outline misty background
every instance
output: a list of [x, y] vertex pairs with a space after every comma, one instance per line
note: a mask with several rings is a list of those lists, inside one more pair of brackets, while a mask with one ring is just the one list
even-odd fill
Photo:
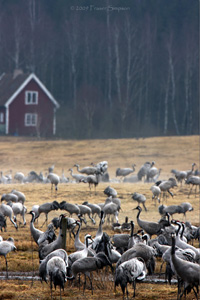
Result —
[[198, 134], [199, 112], [199, 0], [107, 0], [81, 0], [77, 1], [61, 0], [0, 0], [0, 74], [12, 72], [16, 69], [22, 69], [25, 73], [34, 72], [50, 91], [61, 106], [57, 113], [57, 137], [82, 139], [89, 138], [127, 138], [138, 137]]

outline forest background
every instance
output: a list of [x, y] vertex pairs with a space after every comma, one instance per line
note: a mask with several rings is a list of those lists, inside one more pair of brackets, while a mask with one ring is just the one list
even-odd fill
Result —
[[105, 1], [93, 0], [67, 0], [19, 0], [0, 0], [0, 74], [12, 72], [16, 69], [22, 69], [25, 73], [34, 72], [50, 91], [61, 106], [57, 113], [57, 137], [66, 139], [117, 138], [126, 138], [156, 136], [183, 135], [198, 134], [199, 104], [199, 0], [125, 0], [109, 0]]

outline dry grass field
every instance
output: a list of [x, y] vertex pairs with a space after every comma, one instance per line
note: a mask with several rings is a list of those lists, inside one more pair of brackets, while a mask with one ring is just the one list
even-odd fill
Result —
[[[137, 139], [103, 140], [59, 141], [26, 139], [18, 137], [0, 137], [0, 169], [5, 175], [12, 169], [12, 177], [19, 170], [26, 175], [32, 170], [45, 173], [50, 165], [55, 164], [54, 172], [61, 176], [63, 168], [66, 177], [71, 178], [69, 171], [77, 162], [81, 167], [105, 160], [108, 161], [108, 171], [110, 178], [110, 183], [99, 183], [96, 195], [93, 189], [91, 194], [87, 183], [67, 183], [59, 184], [57, 196], [51, 193], [51, 184], [28, 183], [24, 184], [14, 183], [5, 185], [0, 183], [1, 194], [10, 192], [14, 188], [21, 191], [25, 194], [27, 211], [30, 211], [33, 205], [56, 200], [60, 202], [64, 200], [73, 203], [80, 204], [85, 201], [96, 203], [104, 202], [106, 197], [102, 191], [109, 185], [116, 189], [121, 200], [122, 208], [119, 214], [119, 222], [123, 222], [126, 215], [136, 223], [136, 212], [132, 209], [138, 205], [131, 198], [132, 193], [137, 192], [145, 194], [146, 199], [147, 212], [142, 211], [140, 218], [157, 222], [160, 218], [157, 205], [151, 199], [152, 195], [150, 189], [152, 183], [124, 183], [116, 181], [115, 172], [117, 167], [130, 167], [134, 162], [136, 166], [135, 175], [142, 164], [147, 161], [155, 161], [157, 168], [162, 168], [160, 179], [167, 179], [172, 176], [171, 169], [184, 170], [189, 170], [194, 161], [199, 169], [199, 136], [190, 136], [186, 137], [173, 137]], [[17, 251], [8, 254], [8, 267], [10, 276], [10, 280], [1, 280], [0, 299], [51, 299], [49, 285], [33, 279], [38, 275], [39, 262], [37, 245], [32, 241], [29, 228], [30, 215], [26, 214], [27, 226], [20, 226], [18, 232], [7, 219], [7, 232], [1, 232], [2, 238], [14, 237]], [[119, 286], [115, 294], [113, 281], [104, 278], [113, 278], [103, 271], [98, 274], [94, 274], [94, 295], [88, 288], [83, 296], [82, 285], [80, 290], [76, 284], [70, 282], [66, 283], [64, 292], [62, 292], [62, 299], [123, 299]], [[177, 285], [142, 283], [138, 283], [136, 289], [136, 299], [177, 299]], [[187, 220], [199, 226], [200, 217], [199, 208], [199, 196], [190, 195], [188, 200], [189, 186], [184, 184], [174, 189], [174, 198], [168, 197], [164, 204], [171, 205], [189, 201], [193, 206], [194, 210], [187, 213]], [[81, 236], [82, 241], [86, 232], [95, 235], [98, 224], [94, 226], [89, 219], [87, 225], [83, 225]], [[12, 272], [29, 272], [30, 280], [12, 280]], [[5, 274], [5, 262], [4, 257], [0, 257], [0, 276]], [[74, 251], [73, 241], [67, 238], [67, 250], [68, 254]], [[103, 229], [110, 235], [114, 234], [110, 225], [104, 224]], [[55, 216], [59, 216], [61, 210], [49, 212], [49, 221]], [[42, 214], [35, 226], [40, 227], [45, 220]], [[59, 299], [59, 288], [53, 291], [53, 299]], [[176, 219], [184, 220], [183, 215], [173, 215]], [[156, 273], [159, 269], [161, 260], [157, 259]], [[194, 299], [194, 293], [187, 295], [187, 299]], [[73, 172], [77, 173], [75, 167]], [[129, 289], [132, 295], [131, 286]]]

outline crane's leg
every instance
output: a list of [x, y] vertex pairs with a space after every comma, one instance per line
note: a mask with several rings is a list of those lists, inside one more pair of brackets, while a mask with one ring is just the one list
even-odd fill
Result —
[[163, 268], [164, 261], [163, 261], [160, 267], [159, 277], [160, 275], [161, 277], [162, 266]]
[[6, 268], [6, 279], [8, 279], [8, 268], [7, 259], [5, 255]]
[[168, 191], [168, 192], [173, 198], [174, 194], [169, 190]]
[[48, 214], [46, 214], [46, 218], [43, 224], [42, 223], [41, 229], [43, 227], [46, 222], [47, 225], [48, 219]]
[[135, 298], [135, 294], [136, 286], [136, 281], [134, 279], [133, 283], [133, 287], [134, 291], [133, 294], [133, 298]]
[[58, 189], [57, 185], [55, 185], [55, 192], [57, 198], [57, 193]]
[[60, 300], [62, 300], [61, 293], [61, 285], [60, 288]]
[[50, 283], [51, 295], [51, 300], [53, 299], [52, 296], [52, 278], [50, 279]]
[[198, 300], [198, 293], [199, 295], [198, 290], [198, 286], [196, 287], [197, 289], [197, 291], [195, 291], [195, 286], [191, 288], [193, 289], [196, 299]]
[[95, 220], [89, 215], [88, 215], [94, 225], [96, 224]]
[[126, 284], [126, 289], [127, 299], [129, 299], [128, 294], [129, 296], [128, 288]]
[[192, 191], [194, 185], [192, 185], [192, 188], [191, 186], [190, 190], [188, 194], [188, 199]]
[[91, 280], [90, 276], [88, 276], [90, 281], [91, 288], [92, 294], [93, 296], [93, 291], [92, 278]]
[[83, 295], [86, 287], [86, 275], [84, 273], [85, 280], [84, 280], [83, 293]]
[[143, 203], [143, 208], [144, 206], [145, 211], [147, 211], [147, 209], [145, 205], [145, 203]]

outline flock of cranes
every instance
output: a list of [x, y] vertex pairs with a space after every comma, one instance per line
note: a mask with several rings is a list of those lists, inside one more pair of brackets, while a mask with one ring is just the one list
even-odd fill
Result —
[[[133, 284], [133, 297], [137, 296], [136, 289], [136, 283], [143, 280], [149, 275], [154, 274], [156, 261], [159, 255], [163, 261], [167, 263], [166, 272], [167, 279], [171, 282], [171, 274], [177, 277], [178, 286], [177, 299], [181, 299], [184, 294], [185, 298], [188, 292], [193, 291], [197, 300], [198, 298], [200, 279], [200, 249], [191, 245], [189, 242], [196, 238], [200, 239], [200, 228], [193, 225], [188, 222], [183, 223], [172, 219], [174, 214], [183, 214], [186, 221], [186, 213], [193, 210], [191, 203], [187, 202], [166, 206], [164, 202], [167, 196], [174, 197], [173, 188], [184, 183], [191, 186], [187, 197], [191, 195], [193, 186], [200, 186], [200, 180], [194, 169], [196, 164], [192, 164], [191, 170], [185, 171], [171, 170], [172, 176], [167, 180], [158, 180], [161, 170], [156, 168], [154, 162], [144, 162], [136, 175], [131, 175], [137, 166], [133, 163], [132, 168], [117, 168], [115, 177], [120, 177], [120, 181], [129, 182], [125, 180], [129, 174], [132, 182], [141, 181], [151, 183], [152, 199], [159, 203], [158, 210], [161, 219], [157, 222], [143, 220], [141, 216], [145, 214], [148, 209], [146, 205], [146, 195], [136, 192], [131, 195], [134, 209], [138, 211], [136, 220], [139, 230], [134, 232], [135, 224], [133, 220], [129, 221], [127, 216], [124, 223], [119, 223], [119, 215], [121, 208], [121, 201], [116, 190], [110, 184], [103, 191], [106, 198], [104, 202], [95, 204], [84, 200], [82, 204], [74, 204], [64, 201], [59, 202], [55, 200], [39, 205], [35, 204], [29, 212], [31, 214], [30, 229], [31, 236], [38, 247], [39, 269], [39, 275], [42, 280], [50, 283], [51, 295], [53, 287], [60, 286], [60, 300], [67, 280], [75, 281], [80, 273], [85, 277], [83, 288], [85, 291], [87, 278], [89, 279], [91, 290], [93, 294], [93, 285], [91, 273], [107, 266], [111, 267], [115, 290], [119, 284], [124, 297], [129, 297], [128, 284]], [[23, 219], [23, 226], [27, 226], [25, 217], [28, 212], [26, 205], [26, 196], [20, 191], [11, 189], [11, 192], [2, 195], [0, 209], [0, 228], [6, 230], [7, 217], [15, 228], [19, 231], [20, 223], [16, 216], [20, 215]], [[78, 173], [74, 175], [72, 167], [69, 173], [75, 182], [89, 183], [90, 192], [92, 184], [95, 188], [108, 172], [108, 164], [106, 160], [97, 164], [82, 168], [78, 164], [74, 165]], [[64, 182], [54, 171], [54, 166], [50, 166], [45, 181], [41, 180], [42, 176], [33, 171], [25, 178], [20, 171], [13, 177], [21, 183], [31, 182], [30, 177], [33, 181], [51, 183], [51, 192], [57, 193], [59, 183]], [[17, 250], [14, 244], [14, 237], [7, 240], [0, 239], [0, 255], [5, 256], [6, 268], [6, 275], [8, 278], [8, 269], [7, 256], [9, 252]], [[79, 240], [83, 223], [94, 225], [98, 222], [99, 218], [99, 223], [95, 236], [92, 237], [90, 233], [86, 233], [84, 241]], [[74, 247], [75, 251], [69, 254], [63, 247], [65, 240], [65, 230], [74, 236]], [[38, 229], [37, 221], [42, 213], [46, 215], [42, 228], [46, 223], [46, 230]], [[48, 221], [48, 213], [62, 210], [60, 216]], [[111, 236], [103, 231], [103, 226], [106, 222], [115, 233]], [[12, 183], [11, 174], [7, 182], [1, 173], [2, 183]], [[60, 229], [57, 235], [55, 229]], [[65, 182], [69, 182], [69, 177]], [[109, 178], [108, 174], [105, 178]], [[197, 192], [195, 189], [195, 197]], [[28, 176], [30, 181], [27, 181]]]
[[[168, 180], [159, 180], [159, 177], [162, 170], [161, 168], [157, 168], [154, 161], [150, 162], [146, 162], [141, 166], [136, 175], [129, 175], [135, 172], [136, 168], [134, 163], [131, 168], [117, 168], [115, 173], [116, 177], [120, 177], [120, 182], [129, 182], [133, 183], [142, 181], [154, 183], [151, 187], [152, 193], [152, 199], [160, 201], [161, 193], [165, 198], [166, 192], [173, 196], [172, 188], [177, 186], [178, 182], [182, 186], [184, 182], [190, 186], [188, 198], [192, 192], [192, 190], [195, 186], [195, 197], [197, 193], [197, 186], [200, 190], [200, 178], [198, 169], [195, 170], [196, 163], [192, 163], [191, 169], [184, 171], [179, 171], [173, 168], [171, 171], [173, 177], [168, 178]], [[9, 171], [9, 174], [5, 175], [1, 171], [0, 183], [6, 184], [15, 182], [24, 183], [32, 182], [49, 183], [51, 184], [51, 192], [54, 188], [57, 193], [59, 183], [68, 183], [72, 182], [81, 183], [88, 183], [90, 191], [90, 193], [93, 185], [96, 193], [96, 188], [99, 182], [116, 182], [116, 180], [110, 179], [108, 171], [108, 161], [102, 161], [102, 162], [81, 168], [79, 164], [74, 165], [78, 173], [74, 173], [73, 168], [69, 169], [71, 181], [69, 177], [66, 178], [64, 174], [64, 170], [62, 170], [62, 175], [60, 176], [54, 172], [55, 164], [48, 168], [48, 171], [44, 177], [41, 171], [39, 175], [35, 171], [31, 171], [26, 177], [22, 172], [17, 172], [12, 179], [12, 170]]]

